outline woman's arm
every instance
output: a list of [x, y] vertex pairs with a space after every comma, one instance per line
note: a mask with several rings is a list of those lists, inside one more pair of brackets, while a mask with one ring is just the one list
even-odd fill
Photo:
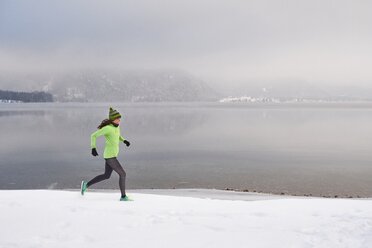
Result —
[[125, 139], [120, 135], [119, 138], [119, 140], [124, 142], [124, 145], [125, 143], [128, 148], [130, 146], [130, 142], [129, 141]]
[[91, 148], [96, 148], [96, 141], [97, 137], [107, 134], [108, 130], [106, 127], [108, 126], [104, 127], [98, 130], [91, 134]]

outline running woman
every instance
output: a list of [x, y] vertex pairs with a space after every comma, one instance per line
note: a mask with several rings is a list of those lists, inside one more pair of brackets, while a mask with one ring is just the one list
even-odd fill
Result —
[[109, 114], [109, 119], [104, 119], [98, 127], [98, 130], [91, 134], [91, 152], [93, 156], [98, 156], [98, 153], [96, 149], [96, 141], [97, 137], [104, 135], [105, 137], [105, 147], [104, 152], [105, 166], [105, 170], [104, 174], [99, 175], [95, 177], [88, 182], [82, 181], [81, 186], [81, 194], [83, 195], [88, 188], [94, 184], [104, 180], [109, 179], [113, 171], [119, 174], [119, 183], [121, 194], [120, 201], [130, 201], [131, 199], [126, 195], [125, 188], [126, 173], [121, 165], [117, 159], [119, 151], [119, 143], [122, 142], [128, 147], [130, 146], [130, 142], [122, 137], [120, 133], [120, 129], [119, 124], [120, 124], [121, 116], [119, 112], [110, 107]]

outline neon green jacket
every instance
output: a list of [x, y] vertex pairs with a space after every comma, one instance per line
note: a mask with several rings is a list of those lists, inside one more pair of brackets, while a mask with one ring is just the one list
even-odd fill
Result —
[[119, 142], [121, 142], [125, 140], [120, 134], [120, 126], [116, 127], [114, 125], [110, 124], [102, 128], [91, 134], [91, 148], [96, 148], [96, 141], [97, 137], [104, 135], [106, 140], [105, 145], [104, 154], [104, 158], [108, 158], [117, 157], [119, 153]]

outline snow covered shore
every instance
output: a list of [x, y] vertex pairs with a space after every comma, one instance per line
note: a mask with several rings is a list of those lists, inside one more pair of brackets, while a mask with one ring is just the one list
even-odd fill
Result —
[[210, 199], [138, 193], [128, 194], [136, 201], [130, 202], [118, 202], [119, 193], [103, 192], [88, 192], [83, 198], [78, 192], [46, 190], [2, 190], [0, 194], [0, 248], [24, 247], [32, 247], [44, 248], [65, 247], [153, 247], [256, 247], [372, 247], [372, 200], [306, 198], [285, 198], [247, 201]]

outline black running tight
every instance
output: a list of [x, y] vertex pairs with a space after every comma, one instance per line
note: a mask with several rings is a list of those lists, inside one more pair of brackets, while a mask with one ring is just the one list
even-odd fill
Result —
[[126, 195], [125, 191], [125, 187], [126, 173], [119, 162], [116, 157], [112, 158], [105, 159], [105, 170], [104, 174], [99, 175], [94, 178], [87, 183], [88, 188], [89, 187], [94, 184], [104, 180], [109, 179], [111, 175], [113, 170], [119, 174], [119, 184], [121, 192], [121, 195], [124, 196]]

